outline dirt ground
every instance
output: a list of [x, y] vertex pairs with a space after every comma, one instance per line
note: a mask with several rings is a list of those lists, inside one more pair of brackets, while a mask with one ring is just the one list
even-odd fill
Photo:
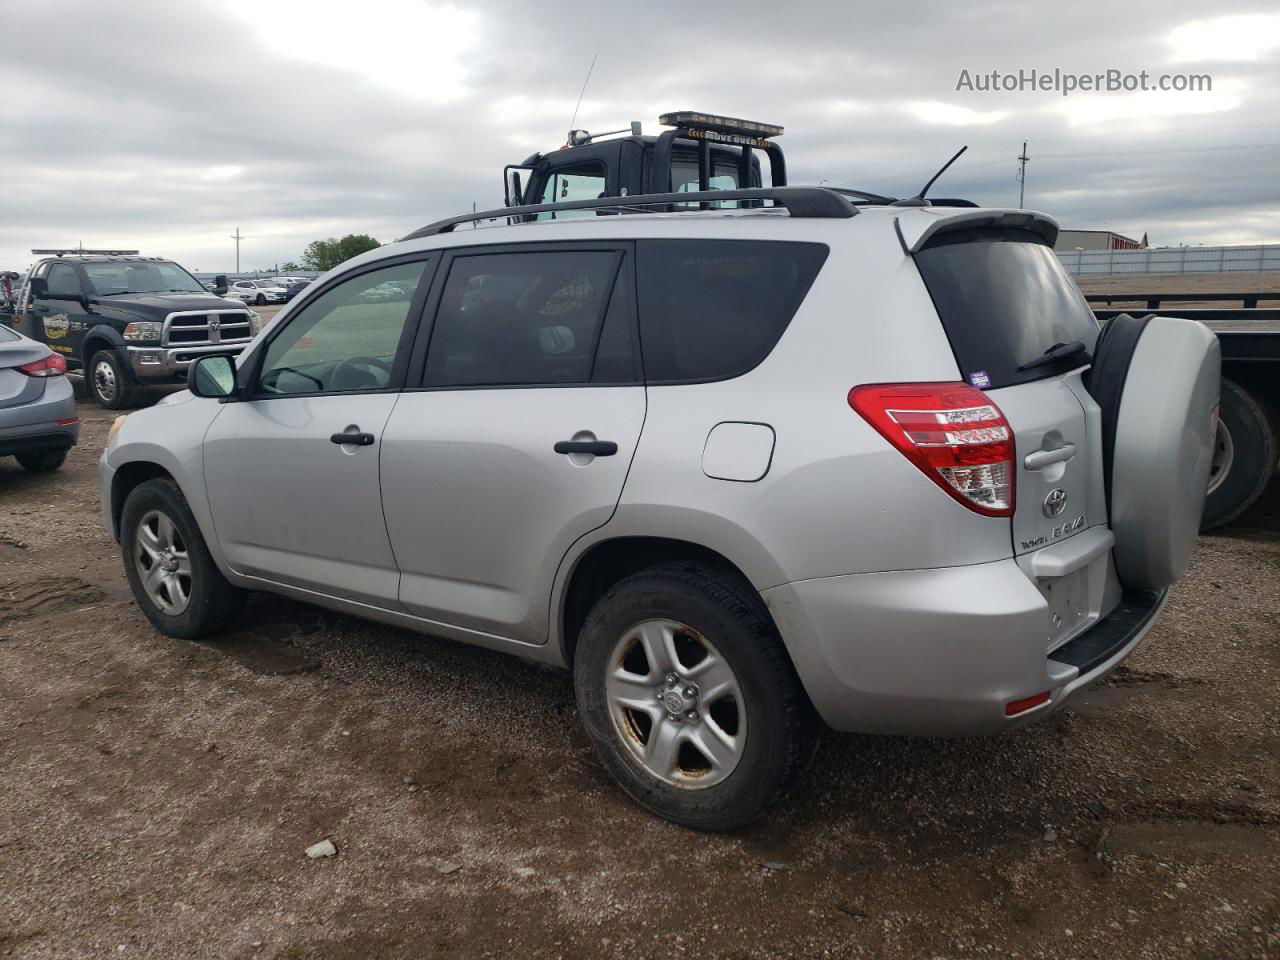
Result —
[[[116, 548], [99, 523], [95, 465], [112, 415], [82, 402], [83, 438], [60, 474], [36, 478], [0, 458], [0, 956], [205, 958], [632, 957], [929, 957], [1264, 958], [1280, 954], [1280, 490], [1231, 528], [1202, 538], [1191, 573], [1176, 589], [1159, 627], [1112, 679], [1054, 718], [1000, 738], [946, 742], [828, 734], [806, 781], [781, 808], [739, 835], [698, 835], [653, 818], [628, 801], [597, 765], [575, 715], [570, 677], [493, 653], [377, 626], [279, 599], [255, 597], [239, 630], [216, 643], [179, 643], [157, 635], [131, 601]], [[310, 861], [304, 849], [329, 837], [339, 855]]]

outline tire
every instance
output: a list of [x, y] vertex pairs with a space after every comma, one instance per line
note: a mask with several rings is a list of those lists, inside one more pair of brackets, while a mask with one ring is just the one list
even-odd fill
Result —
[[1086, 386], [1101, 409], [1102, 464], [1109, 523], [1116, 540], [1111, 554], [1119, 580], [1130, 589], [1156, 591], [1167, 588], [1186, 572], [1201, 526], [1214, 448], [1214, 411], [1220, 396], [1220, 344], [1204, 325], [1186, 319], [1154, 315], [1141, 318], [1121, 314], [1109, 320], [1098, 339]]
[[265, 305], [267, 301], [263, 294], [258, 294], [255, 299], [255, 304], [259, 306]]
[[133, 405], [137, 386], [130, 371], [127, 370], [114, 349], [104, 349], [96, 353], [91, 357], [85, 377], [86, 386], [90, 395], [103, 408], [115, 410], [128, 408]]
[[68, 451], [66, 448], [29, 451], [16, 454], [15, 458], [21, 467], [29, 473], [46, 473], [55, 471], [61, 467], [66, 459]]
[[[126, 574], [136, 602], [150, 621], [162, 633], [173, 638], [194, 639], [223, 631], [242, 612], [246, 593], [228, 583], [216, 566], [183, 494], [172, 480], [157, 478], [139, 485], [126, 497], [121, 520], [121, 546]], [[163, 568], [171, 559], [175, 566], [171, 577], [177, 584], [149, 586], [145, 569]], [[165, 540], [165, 519], [173, 531]], [[145, 523], [153, 537], [145, 537], [142, 530]], [[186, 603], [179, 603], [185, 581]], [[168, 607], [161, 602], [166, 596], [169, 601]], [[187, 577], [181, 576], [185, 566]]]
[[1261, 496], [1273, 477], [1280, 449], [1275, 420], [1264, 404], [1234, 382], [1223, 378], [1221, 385], [1218, 435], [1201, 529], [1206, 530], [1229, 523], [1245, 511]]
[[[733, 830], [748, 824], [780, 800], [799, 779], [812, 757], [822, 728], [775, 629], [757, 595], [735, 580], [698, 567], [671, 565], [644, 570], [617, 583], [592, 607], [580, 634], [574, 666], [578, 710], [601, 761], [625, 792], [647, 809], [675, 823], [703, 831]], [[677, 665], [650, 663], [644, 636], [665, 638], [676, 651]], [[668, 755], [674, 763], [651, 765], [671, 772], [666, 778], [653, 771], [643, 758], [651, 747], [681, 739], [685, 743]], [[695, 683], [724, 688], [725, 666], [734, 685], [732, 694], [712, 700]], [[638, 709], [619, 708], [616, 690], [633, 691]], [[718, 745], [720, 764], [694, 745], [694, 741]], [[714, 736], [724, 730], [735, 747]], [[681, 711], [679, 722], [672, 722], [673, 710]], [[623, 670], [637, 682], [621, 680]]]

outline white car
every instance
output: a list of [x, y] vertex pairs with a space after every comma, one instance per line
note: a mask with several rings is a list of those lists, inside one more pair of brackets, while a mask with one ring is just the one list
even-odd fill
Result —
[[249, 280], [245, 279], [232, 281], [228, 288], [227, 297], [258, 305], [264, 305], [270, 303], [284, 303], [287, 299], [287, 289], [277, 280]]

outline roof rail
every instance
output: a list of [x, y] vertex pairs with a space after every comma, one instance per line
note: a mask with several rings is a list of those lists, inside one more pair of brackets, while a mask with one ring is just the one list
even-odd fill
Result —
[[785, 207], [792, 218], [848, 218], [856, 215], [858, 210], [837, 192], [820, 187], [773, 187], [730, 190], [719, 190], [612, 197], [511, 207], [456, 216], [427, 225], [399, 239], [410, 240], [451, 232], [460, 224], [483, 220], [529, 216], [547, 212], [553, 213], [574, 210], [616, 210], [620, 212], [641, 212], [636, 208], [696, 203], [700, 205], [720, 201], [742, 200], [771, 201], [777, 206]]

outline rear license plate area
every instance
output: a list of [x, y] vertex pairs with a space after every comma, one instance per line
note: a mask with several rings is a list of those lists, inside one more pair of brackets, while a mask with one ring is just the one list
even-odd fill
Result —
[[1051, 650], [1065, 642], [1086, 620], [1089, 608], [1088, 595], [1088, 579], [1089, 569], [1086, 567], [1061, 577], [1043, 578], [1037, 581], [1037, 585], [1048, 604], [1048, 624], [1047, 649]]

